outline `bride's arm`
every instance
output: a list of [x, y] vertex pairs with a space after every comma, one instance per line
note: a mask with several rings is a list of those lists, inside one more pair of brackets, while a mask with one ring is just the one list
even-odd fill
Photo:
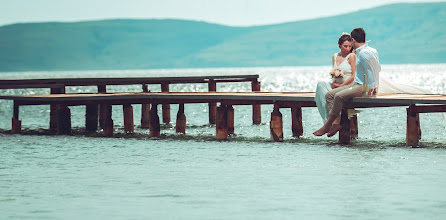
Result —
[[356, 54], [352, 54], [349, 58], [349, 61], [348, 59], [350, 66], [351, 64], [352, 73], [351, 77], [350, 77], [341, 84], [340, 86], [348, 85], [354, 81], [355, 74], [356, 70]]

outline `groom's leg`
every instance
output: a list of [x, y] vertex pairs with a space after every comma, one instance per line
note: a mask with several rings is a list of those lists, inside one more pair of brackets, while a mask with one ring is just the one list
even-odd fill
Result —
[[347, 88], [339, 91], [334, 95], [332, 103], [332, 107], [330, 112], [330, 116], [331, 115], [338, 117], [340, 114], [344, 103], [354, 97], [358, 97], [362, 96], [362, 89], [361, 91], [362, 86], [358, 84], [350, 84]]
[[[325, 97], [326, 97], [326, 106], [328, 111], [330, 112], [333, 107], [334, 102], [334, 98], [338, 92], [340, 92], [347, 89], [351, 87], [351, 85], [349, 85], [341, 87], [328, 91]], [[324, 124], [320, 129], [312, 133], [317, 136], [321, 136], [325, 134], [331, 130], [332, 124], [335, 120], [338, 117], [330, 114], [327, 121]]]
[[330, 113], [333, 107], [334, 102], [334, 98], [336, 94], [338, 92], [348, 88], [352, 85], [351, 84], [349, 85], [348, 85], [336, 88], [328, 91], [325, 96], [326, 102], [326, 107], [328, 111], [328, 113]]
[[[353, 97], [357, 97], [362, 95], [362, 89], [361, 91], [362, 86], [358, 84], [354, 84], [345, 89], [340, 91], [335, 94], [333, 102], [333, 107], [330, 113], [330, 118], [339, 118], [344, 102], [348, 101], [349, 100]], [[330, 130], [327, 134], [328, 138], [336, 134], [342, 127], [339, 123], [339, 121], [335, 121], [332, 126]]]

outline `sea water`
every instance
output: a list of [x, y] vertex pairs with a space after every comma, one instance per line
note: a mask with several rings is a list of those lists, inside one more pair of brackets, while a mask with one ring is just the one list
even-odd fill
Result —
[[[290, 109], [281, 109], [284, 123], [284, 143], [272, 142], [269, 137], [269, 116], [273, 108], [269, 105], [262, 105], [262, 125], [252, 125], [252, 108], [248, 106], [235, 106], [235, 134], [226, 141], [215, 141], [215, 126], [209, 125], [207, 104], [185, 104], [187, 122], [186, 135], [175, 134], [175, 122], [163, 125], [160, 138], [149, 138], [149, 131], [136, 126], [134, 135], [126, 135], [123, 129], [122, 106], [113, 106], [114, 138], [103, 137], [100, 133], [85, 134], [85, 106], [71, 107], [73, 132], [72, 136], [56, 136], [49, 133], [49, 106], [24, 106], [20, 108], [23, 135], [10, 135], [13, 102], [0, 99], [0, 219], [442, 219], [446, 218], [446, 121], [440, 113], [420, 113], [422, 137], [419, 147], [405, 147], [406, 119], [406, 107], [363, 109], [358, 117], [359, 138], [348, 145], [339, 145], [336, 137], [313, 137], [312, 132], [321, 126], [322, 122], [316, 108], [303, 108], [304, 135], [300, 138], [292, 138]], [[241, 74], [260, 74], [262, 91], [275, 92], [314, 91], [318, 81], [329, 80], [329, 66], [299, 67], [190, 69], [40, 72], [0, 73], [0, 79], [87, 77], [139, 77]], [[430, 90], [433, 94], [446, 94], [446, 64], [423, 65], [384, 65], [381, 74], [395, 82], [417, 85]], [[217, 91], [251, 91], [250, 82], [235, 83], [218, 83]], [[170, 86], [170, 91], [198, 92], [207, 90], [207, 84], [176, 84]], [[49, 89], [0, 90], [0, 95], [49, 94]], [[141, 85], [107, 86], [108, 92], [141, 92]], [[96, 87], [67, 87], [67, 93], [98, 92]], [[134, 105], [135, 125], [139, 124], [141, 106]], [[173, 122], [179, 106], [171, 105], [171, 113]], [[149, 85], [151, 91], [160, 91], [159, 85]]]

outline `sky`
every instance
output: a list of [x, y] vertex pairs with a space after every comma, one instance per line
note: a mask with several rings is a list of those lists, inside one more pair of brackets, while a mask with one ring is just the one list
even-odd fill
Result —
[[406, 2], [414, 3], [433, 2], [441, 2], [446, 0], [339, 0], [220, 0], [102, 0], [0, 0], [0, 26], [16, 23], [57, 21], [58, 22], [69, 22], [123, 18], [140, 19], [163, 19], [167, 18], [193, 20], [232, 26], [250, 26], [281, 23], [337, 15], [388, 4]]

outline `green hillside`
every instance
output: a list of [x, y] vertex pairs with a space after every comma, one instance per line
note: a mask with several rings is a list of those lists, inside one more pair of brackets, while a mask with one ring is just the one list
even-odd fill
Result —
[[[322, 65], [330, 63], [332, 54], [338, 50], [337, 39], [343, 31], [348, 32], [357, 27], [363, 27], [367, 33], [367, 39], [371, 40], [370, 45], [378, 49], [382, 63], [390, 64], [413, 63], [433, 63], [446, 62], [446, 10], [446, 3], [437, 3], [433, 4], [395, 4], [338, 16], [290, 23], [271, 26], [260, 30], [251, 32], [242, 36], [207, 49], [198, 54], [194, 54], [193, 59], [200, 58], [201, 62], [206, 63], [210, 60], [220, 60], [220, 65], [251, 66], [309, 65]], [[238, 54], [239, 60], [232, 57], [220, 57], [221, 52], [231, 54]]]
[[113, 20], [67, 23], [30, 23], [9, 25], [0, 27], [0, 71], [72, 70], [101, 69], [189, 68], [194, 67], [231, 67], [264, 66], [329, 65], [332, 54], [337, 51], [337, 39], [342, 32], [349, 32], [356, 27], [363, 27], [367, 33], [367, 39], [371, 40], [370, 45], [378, 49], [382, 63], [387, 64], [418, 63], [445, 63], [446, 56], [446, 3], [394, 4], [337, 16], [266, 26], [244, 27], [232, 27], [193, 21], [175, 20]]

